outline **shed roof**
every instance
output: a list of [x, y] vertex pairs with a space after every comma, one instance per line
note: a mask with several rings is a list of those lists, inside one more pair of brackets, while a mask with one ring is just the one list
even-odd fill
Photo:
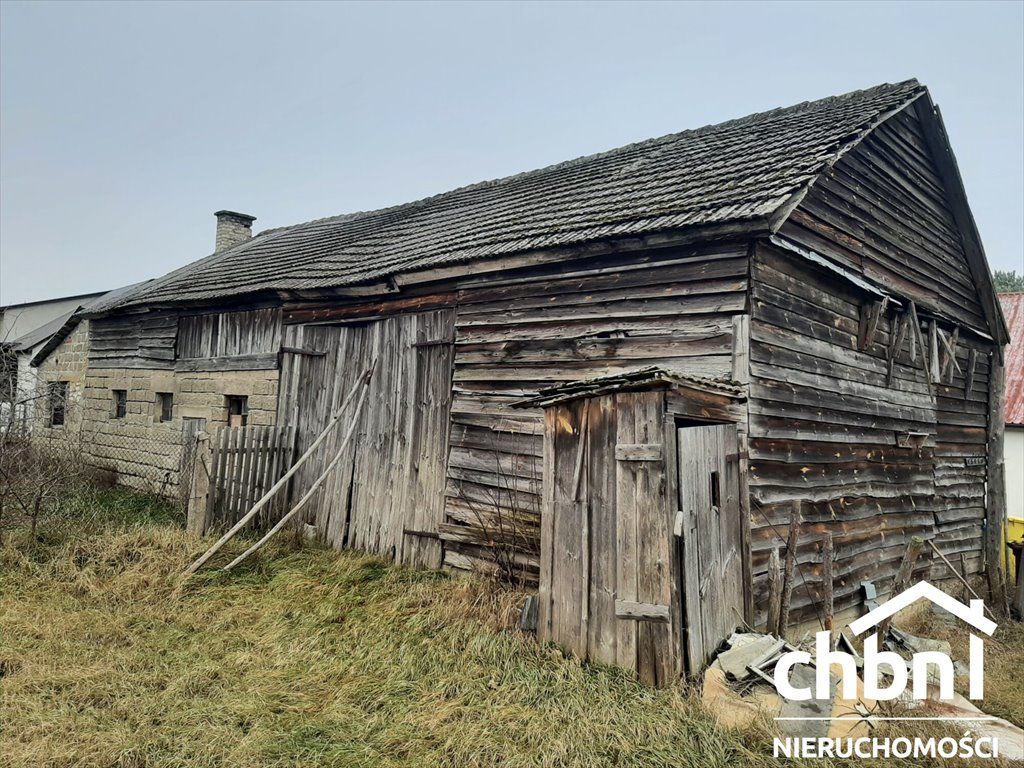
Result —
[[1005, 348], [1006, 401], [1005, 424], [1024, 426], [1024, 292], [999, 294], [999, 298], [1010, 333], [1010, 342]]
[[399, 274], [533, 250], [692, 227], [742, 224], [759, 231], [820, 173], [887, 116], [926, 92], [915, 79], [756, 114], [724, 123], [657, 138], [502, 179], [479, 183], [411, 203], [374, 211], [348, 214], [267, 231], [241, 244], [183, 267], [131, 293], [123, 305], [196, 302], [275, 291], [309, 291], [377, 282]]
[[543, 407], [580, 398], [610, 393], [662, 388], [680, 388], [700, 391], [737, 400], [747, 399], [742, 384], [727, 379], [696, 377], [659, 366], [649, 366], [628, 371], [555, 386], [541, 390], [537, 396], [527, 398], [515, 403], [515, 407]]
[[79, 308], [74, 308], [29, 331], [10, 342], [7, 346], [17, 352], [23, 352], [29, 350], [48, 339], [63, 326]]

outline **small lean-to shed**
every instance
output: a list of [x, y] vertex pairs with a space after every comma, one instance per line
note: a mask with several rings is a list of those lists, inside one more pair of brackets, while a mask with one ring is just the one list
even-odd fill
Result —
[[554, 641], [582, 657], [635, 670], [644, 682], [669, 685], [683, 672], [697, 671], [744, 617], [748, 533], [741, 480], [737, 424], [746, 395], [734, 382], [689, 377], [656, 367], [548, 389], [521, 405], [545, 408], [545, 432], [538, 633], [542, 641]]

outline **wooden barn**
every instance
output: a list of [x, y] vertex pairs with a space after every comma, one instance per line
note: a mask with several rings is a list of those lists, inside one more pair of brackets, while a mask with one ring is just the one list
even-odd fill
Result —
[[[831, 533], [835, 550], [834, 601], [839, 615], [860, 610], [866, 580], [884, 595], [912, 536], [932, 540], [955, 569], [998, 577], [1001, 508], [1001, 357], [1007, 334], [980, 241], [939, 113], [923, 85], [908, 80], [667, 136], [387, 209], [328, 218], [250, 235], [253, 217], [220, 211], [216, 253], [142, 286], [113, 310], [92, 318], [87, 393], [95, 420], [111, 422], [111, 398], [140, 403], [138, 424], [111, 427], [112, 438], [127, 444], [160, 414], [162, 427], [189, 436], [204, 430], [213, 435], [212, 520], [228, 523], [254, 498], [224, 485], [223, 476], [273, 479], [318, 437], [358, 376], [372, 368], [368, 403], [358, 416], [356, 435], [303, 515], [310, 531], [332, 547], [360, 547], [418, 567], [485, 568], [540, 586], [540, 636], [661, 683], [699, 666], [736, 624], [765, 625], [768, 555], [784, 545], [794, 504], [801, 506], [793, 621], [815, 621], [822, 594], [821, 543]], [[337, 454], [338, 433], [293, 477], [286, 494], [298, 498]], [[927, 547], [918, 563], [921, 577], [950, 578], [949, 567]]]

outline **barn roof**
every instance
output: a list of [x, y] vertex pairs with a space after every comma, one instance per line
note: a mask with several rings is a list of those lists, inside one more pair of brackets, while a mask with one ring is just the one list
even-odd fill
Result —
[[479, 183], [418, 201], [381, 210], [348, 214], [266, 231], [241, 244], [198, 261], [147, 284], [124, 301], [123, 305], [195, 302], [274, 291], [312, 291], [382, 281], [394, 275], [538, 249], [576, 245], [592, 241], [694, 227], [744, 225], [743, 229], [762, 230], [820, 173], [884, 119], [926, 91], [915, 79], [756, 114], [724, 123], [657, 138], [502, 179]]
[[1010, 333], [1010, 342], [1005, 349], [1006, 403], [1005, 416], [1006, 424], [1024, 426], [1024, 292], [999, 294], [999, 298]]

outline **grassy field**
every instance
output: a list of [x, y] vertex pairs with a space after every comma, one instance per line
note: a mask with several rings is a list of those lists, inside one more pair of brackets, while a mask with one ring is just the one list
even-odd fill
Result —
[[[398, 570], [375, 558], [302, 547], [294, 540], [273, 545], [237, 573], [203, 572], [179, 590], [176, 575], [203, 547], [154, 506], [119, 500], [111, 524], [62, 527], [31, 544], [10, 534], [0, 549], [0, 760], [6, 766], [697, 766], [701, 768], [792, 765], [771, 760], [768, 729], [739, 733], [720, 728], [691, 694], [647, 689], [614, 669], [583, 665], [513, 630], [523, 596], [478, 579]], [[1024, 666], [1024, 636], [1017, 636], [1016, 667]], [[1006, 715], [1024, 705], [1009, 694]]]

